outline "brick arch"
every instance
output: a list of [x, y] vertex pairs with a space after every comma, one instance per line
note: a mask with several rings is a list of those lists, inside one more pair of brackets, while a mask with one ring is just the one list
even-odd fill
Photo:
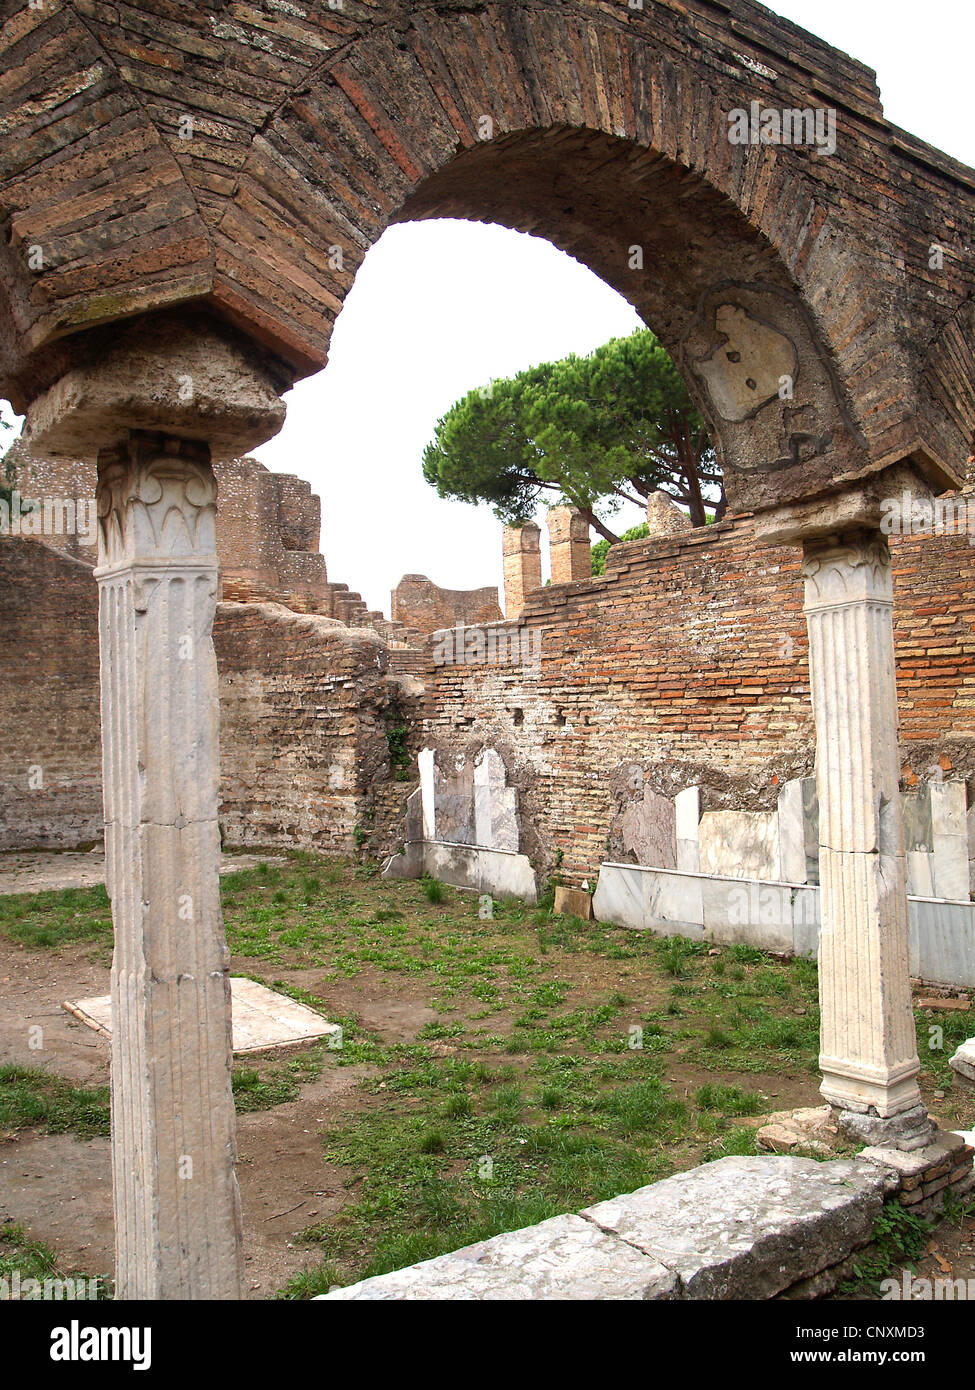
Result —
[[[870, 70], [747, 0], [646, 0], [642, 11], [601, 0], [368, 6], [348, 0], [339, 12], [320, 6], [269, 13], [178, 6], [148, 27], [136, 6], [106, 21], [67, 2], [59, 10], [33, 10], [8, 28], [9, 58], [26, 76], [15, 95], [31, 103], [32, 158], [11, 158], [3, 194], [9, 240], [2, 271], [8, 303], [16, 306], [17, 346], [3, 365], [7, 392], [18, 406], [61, 374], [88, 328], [188, 300], [208, 304], [278, 355], [294, 376], [324, 364], [330, 331], [362, 256], [390, 222], [446, 205], [522, 225], [534, 218], [644, 310], [668, 345], [695, 361], [721, 338], [702, 274], [720, 263], [726, 286], [765, 284], [772, 319], [791, 293], [793, 313], [771, 327], [802, 339], [805, 375], [829, 403], [835, 428], [826, 432], [818, 411], [797, 410], [793, 434], [808, 441], [845, 431], [834, 474], [918, 452], [922, 370], [905, 344], [910, 299], [917, 335], [930, 343], [957, 303], [928, 304], [908, 283], [897, 181], [905, 176]], [[734, 146], [726, 138], [726, 113], [753, 100], [779, 108], [836, 105], [840, 143], [834, 159], [818, 159], [802, 148]], [[671, 297], [621, 282], [622, 241], [645, 242], [648, 231]], [[558, 148], [579, 162], [575, 185], [561, 201], [556, 170], [545, 209], [537, 206]], [[957, 429], [942, 416], [931, 430], [936, 459], [957, 448]], [[54, 249], [43, 271], [25, 273], [22, 252], [38, 237]], [[763, 305], [728, 288], [743, 315], [761, 320]], [[508, 180], [515, 207], [489, 188], [492, 161], [500, 160], [494, 182]], [[789, 426], [758, 450], [789, 449]], [[583, 227], [573, 200], [589, 197], [590, 227]], [[530, 184], [516, 184], [520, 159], [532, 163]], [[689, 302], [696, 290], [701, 320], [694, 329]], [[600, 168], [605, 193], [601, 210], [594, 207]], [[732, 458], [744, 450], [741, 438], [724, 442]], [[637, 220], [634, 205], [661, 212]], [[114, 195], [110, 175], [127, 174]]]
[[[757, 78], [743, 68], [725, 72], [658, 42], [664, 28], [672, 38], [674, 13], [654, 5], [643, 23], [619, 24], [587, 4], [569, 14], [544, 6], [487, 7], [471, 15], [426, 10], [403, 29], [387, 28], [350, 46], [342, 58], [279, 110], [252, 145], [244, 174], [269, 193], [278, 160], [324, 191], [331, 208], [318, 229], [316, 273], [323, 287], [317, 314], [303, 320], [326, 352], [330, 329], [363, 254], [390, 222], [440, 215], [495, 221], [545, 236], [591, 267], [632, 302], [680, 362], [727, 465], [759, 456], [782, 462], [799, 433], [807, 442], [787, 483], [807, 473], [817, 438], [841, 438], [839, 452], [803, 483], [858, 470], [881, 442], [890, 418], [872, 407], [876, 398], [897, 399], [881, 380], [900, 365], [871, 288], [866, 254], [829, 217], [808, 149], [734, 146], [727, 137], [727, 113], [751, 98]], [[767, 419], [760, 440], [752, 428], [728, 431], [683, 348], [691, 323], [710, 287], [734, 281], [772, 286], [776, 309], [792, 296], [791, 323], [777, 322], [774, 329], [804, 337], [802, 372], [812, 391], [797, 420]], [[218, 246], [215, 301], [237, 315], [246, 237]], [[774, 501], [775, 488], [733, 487], [739, 507]], [[635, 275], [627, 261], [632, 246], [642, 248], [644, 271]], [[329, 247], [342, 247], [342, 270], [331, 266]], [[716, 346], [721, 338], [712, 322], [703, 339]]]

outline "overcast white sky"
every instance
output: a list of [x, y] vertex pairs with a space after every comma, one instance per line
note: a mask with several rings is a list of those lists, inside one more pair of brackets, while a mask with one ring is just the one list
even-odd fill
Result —
[[[438, 420], [458, 397], [479, 384], [572, 352], [583, 353], [640, 325], [633, 309], [587, 269], [539, 239], [491, 226], [443, 221], [392, 226], [368, 254], [336, 325], [328, 367], [290, 392], [288, 419], [280, 435], [256, 453], [271, 468], [304, 476], [323, 499], [323, 547], [330, 577], [360, 591], [371, 607], [389, 612], [390, 590], [404, 573], [423, 572], [443, 587], [464, 588], [501, 582], [500, 525], [489, 507], [441, 501], [421, 477], [421, 454]], [[975, 122], [971, 119], [974, 0], [778, 0], [773, 9], [876, 69], [888, 119], [967, 163], [975, 166]], [[621, 529], [642, 519], [635, 508], [617, 518]]]
[[[330, 577], [360, 591], [371, 607], [389, 613], [390, 590], [405, 572], [422, 572], [444, 587], [465, 588], [501, 582], [500, 525], [489, 508], [441, 501], [422, 479], [421, 456], [439, 417], [467, 390], [537, 363], [593, 348], [640, 325], [631, 307], [589, 271], [545, 242], [496, 227], [445, 221], [393, 226], [368, 254], [334, 330], [330, 361], [324, 372], [299, 384], [288, 396], [288, 419], [280, 435], [256, 453], [270, 468], [307, 478], [323, 500], [323, 546]], [[975, 167], [975, 123], [971, 118], [975, 0], [778, 0], [771, 8], [875, 68], [888, 119]], [[616, 518], [620, 529], [642, 519], [634, 507]]]

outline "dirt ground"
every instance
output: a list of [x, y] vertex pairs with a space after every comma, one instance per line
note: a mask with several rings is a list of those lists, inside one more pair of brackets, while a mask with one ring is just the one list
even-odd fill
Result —
[[[105, 859], [104, 850], [100, 846], [86, 853], [76, 852], [53, 853], [47, 852], [7, 852], [0, 854], [0, 895], [89, 887], [104, 883]], [[280, 862], [273, 857], [242, 854], [224, 857], [221, 866], [221, 875], [255, 866], [259, 862]]]
[[[328, 1060], [318, 1079], [303, 1085], [299, 1100], [238, 1116], [238, 1169], [244, 1221], [247, 1288], [253, 1298], [269, 1298], [313, 1257], [294, 1247], [293, 1233], [326, 1218], [343, 1203], [342, 1170], [323, 1165], [320, 1132], [357, 1108], [356, 1086], [365, 1068], [329, 1066]], [[0, 1224], [9, 1219], [25, 1226], [33, 1237], [53, 1247], [65, 1267], [106, 1275], [113, 1267], [113, 1243], [110, 1146], [106, 1138], [78, 1140], [70, 1135], [29, 1135], [7, 1144], [0, 1134]], [[85, 947], [64, 947], [58, 954], [33, 951], [0, 938], [0, 1055], [13, 1065], [38, 1066], [39, 1054], [29, 1046], [32, 1025], [43, 1027], [43, 1066], [81, 1086], [105, 1085], [109, 1078], [109, 1041], [64, 1012], [61, 1002], [109, 992], [110, 968], [89, 961]], [[340, 1010], [353, 1008], [383, 1041], [412, 1041], [421, 1027], [438, 1016], [423, 1005], [349, 985]], [[279, 976], [314, 988], [314, 972], [282, 972]], [[65, 1191], [65, 1173], [71, 1173], [70, 1192]], [[285, 1048], [274, 1055], [287, 1058]]]

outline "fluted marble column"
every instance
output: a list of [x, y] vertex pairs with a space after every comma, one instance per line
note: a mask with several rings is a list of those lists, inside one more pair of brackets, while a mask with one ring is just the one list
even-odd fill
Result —
[[235, 1121], [230, 1079], [231, 1043], [229, 967], [219, 897], [217, 673], [211, 633], [217, 593], [216, 490], [208, 448], [156, 434], [132, 433], [128, 445], [100, 453], [98, 491], [101, 684], [107, 871], [116, 935], [112, 977], [112, 1139], [118, 1298], [239, 1298], [242, 1280], [240, 1200], [235, 1172]]
[[887, 538], [872, 530], [853, 530], [843, 535], [804, 542], [805, 610], [809, 629], [811, 686], [817, 738], [822, 924], [820, 955], [823, 1096], [841, 1111], [927, 1126], [918, 1085], [919, 1064], [909, 977], [907, 880], [899, 781], [891, 564]]

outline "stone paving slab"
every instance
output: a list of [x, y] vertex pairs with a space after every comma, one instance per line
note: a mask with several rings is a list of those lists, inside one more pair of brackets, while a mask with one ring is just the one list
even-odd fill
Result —
[[[233, 977], [231, 981], [233, 1050], [236, 1055], [293, 1045], [340, 1033], [339, 1027], [326, 1021], [321, 1015], [281, 994], [249, 979]], [[108, 995], [74, 1002], [65, 1002], [62, 1007], [85, 1024], [106, 1037], [111, 1038], [111, 999]]]
[[670, 1300], [677, 1296], [677, 1278], [661, 1264], [575, 1215], [562, 1215], [529, 1228], [496, 1237], [437, 1258], [324, 1295], [325, 1300], [414, 1300], [489, 1301], [512, 1300]]

